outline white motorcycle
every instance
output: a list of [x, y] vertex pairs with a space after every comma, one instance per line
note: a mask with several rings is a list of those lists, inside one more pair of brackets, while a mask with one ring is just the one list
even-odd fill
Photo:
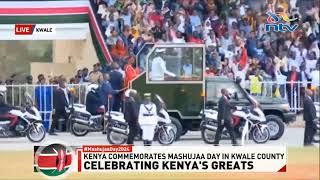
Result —
[[86, 106], [81, 104], [74, 104], [71, 109], [71, 113], [69, 118], [71, 122], [71, 132], [76, 136], [85, 136], [87, 133], [92, 132], [103, 131], [107, 133], [107, 138], [110, 144], [123, 144], [126, 142], [129, 131], [129, 127], [127, 122], [125, 121], [123, 113], [114, 111], [106, 112], [104, 116], [100, 115], [92, 115], [86, 110]]
[[252, 107], [250, 108], [240, 108], [240, 110], [237, 110], [233, 112], [233, 116], [235, 116], [245, 120], [245, 124], [243, 128], [242, 133], [241, 144], [244, 145], [245, 140], [248, 139], [248, 138], [251, 133], [251, 136], [254, 142], [258, 144], [266, 143], [270, 138], [270, 132], [268, 126], [266, 122], [266, 119], [263, 112], [260, 108], [256, 107]]
[[[175, 127], [172, 123], [171, 119], [166, 109], [166, 105], [162, 98], [157, 94], [156, 93], [155, 97], [158, 113], [157, 111], [157, 115], [158, 123], [157, 123], [154, 136], [154, 140], [156, 140], [160, 143], [158, 144], [166, 145], [170, 145], [176, 140], [176, 136], [177, 132], [174, 128]], [[137, 140], [141, 140], [142, 134], [142, 130], [139, 130], [139, 132], [135, 139]]]
[[[237, 110], [232, 113], [234, 118], [240, 118], [240, 120], [244, 120], [244, 123], [241, 123], [241, 121], [237, 122], [234, 126], [239, 125], [239, 130], [241, 133], [241, 144], [244, 145], [245, 139], [250, 134], [255, 143], [266, 143], [270, 137], [270, 133], [268, 127], [266, 123], [266, 119], [261, 109], [257, 107], [245, 108], [237, 107]], [[218, 113], [217, 111], [208, 109], [201, 112], [204, 116], [204, 120], [202, 121], [200, 126], [201, 128], [201, 132], [202, 138], [206, 143], [211, 144], [214, 142], [215, 133], [216, 133], [218, 125], [217, 117]], [[225, 129], [222, 133], [226, 138], [228, 135]]]
[[[112, 111], [106, 112], [104, 117], [101, 117], [101, 115], [97, 115], [93, 116], [86, 110], [86, 106], [81, 104], [74, 104], [71, 110], [70, 118], [71, 122], [71, 131], [74, 135], [79, 136], [84, 136], [91, 131], [107, 131], [107, 138], [110, 144], [122, 144], [126, 143], [128, 137], [129, 131], [129, 127], [126, 121], [122, 112], [118, 112]], [[171, 125], [171, 120], [168, 114], [165, 109], [165, 103], [159, 95], [156, 95], [156, 99], [159, 101], [160, 107], [158, 114], [158, 124], [156, 128], [155, 135], [159, 143], [165, 145], [169, 145], [173, 143], [176, 138], [176, 134]]]
[[32, 142], [40, 142], [45, 138], [46, 134], [45, 128], [44, 127], [42, 123], [42, 118], [38, 110], [34, 105], [33, 101], [30, 95], [26, 93], [23, 95], [25, 95], [26, 101], [23, 107], [16, 109], [11, 110], [9, 113], [10, 114], [18, 117], [18, 121], [16, 127], [15, 125], [15, 129], [10, 129], [11, 120], [4, 120], [0, 121], [0, 137], [22, 137], [27, 136], [28, 139]]
[[[175, 141], [176, 137], [176, 132], [171, 125], [171, 120], [169, 114], [167, 113], [165, 104], [163, 100], [160, 96], [156, 94], [155, 97], [157, 101], [158, 105], [158, 114], [157, 112], [158, 123], [156, 127], [155, 132], [154, 138], [160, 143], [158, 144], [166, 145], [170, 145]], [[108, 136], [108, 141], [112, 144], [120, 144], [118, 143], [113, 143], [116, 142], [123, 142], [120, 140], [124, 140], [124, 142], [127, 140], [129, 131], [127, 127], [126, 123], [124, 119], [123, 113], [119, 112], [114, 112], [110, 111], [111, 119], [113, 119], [108, 121], [112, 123], [110, 123], [112, 128], [107, 132]]]
[[166, 107], [165, 103], [161, 97], [157, 94], [156, 93], [155, 97], [158, 102], [159, 103], [158, 108], [159, 109], [157, 114], [158, 118], [158, 123], [156, 127], [155, 134], [155, 136], [159, 143], [163, 145], [168, 145], [172, 144], [175, 141], [176, 137], [176, 132], [172, 126], [171, 125], [171, 120], [169, 115], [167, 111], [166, 112]]

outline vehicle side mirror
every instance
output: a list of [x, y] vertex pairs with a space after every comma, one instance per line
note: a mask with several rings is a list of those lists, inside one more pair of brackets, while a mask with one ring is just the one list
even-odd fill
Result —
[[237, 77], [235, 81], [237, 84], [240, 84], [242, 80], [240, 79], [242, 78]]
[[236, 101], [239, 101], [238, 93], [236, 92], [234, 92], [233, 97]]

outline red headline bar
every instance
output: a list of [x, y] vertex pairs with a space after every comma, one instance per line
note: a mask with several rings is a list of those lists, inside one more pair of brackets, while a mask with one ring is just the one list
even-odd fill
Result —
[[122, 146], [118, 145], [85, 145], [82, 147], [82, 151], [85, 152], [132, 152], [132, 146], [126, 145], [120, 145]]

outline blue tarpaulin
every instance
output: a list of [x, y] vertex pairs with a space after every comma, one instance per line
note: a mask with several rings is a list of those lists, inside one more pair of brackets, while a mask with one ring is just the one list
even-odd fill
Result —
[[47, 131], [49, 130], [51, 118], [52, 107], [52, 103], [53, 87], [49, 85], [40, 85], [35, 88], [35, 96], [37, 107], [39, 110], [41, 114], [43, 121], [44, 126]]

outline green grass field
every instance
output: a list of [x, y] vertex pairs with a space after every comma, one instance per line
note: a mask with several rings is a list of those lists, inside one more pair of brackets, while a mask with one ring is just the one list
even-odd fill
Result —
[[[277, 179], [284, 179], [314, 180], [319, 180], [319, 148], [309, 147], [311, 148], [289, 148], [288, 153], [288, 164], [286, 173], [74, 173], [70, 174], [65, 178], [70, 179], [81, 179], [85, 180], [98, 179], [128, 179], [132, 180], [153, 179], [151, 180], [157, 179], [166, 180], [171, 179], [175, 180], [180, 179], [188, 180], [203, 179], [211, 180], [212, 179], [268, 179], [272, 180]], [[10, 180], [11, 179], [28, 179], [32, 180], [41, 179], [49, 179], [38, 173], [33, 173], [33, 153], [30, 151], [18, 151], [8, 152], [2, 151], [0, 154], [0, 179]], [[62, 179], [59, 176], [58, 179]]]

